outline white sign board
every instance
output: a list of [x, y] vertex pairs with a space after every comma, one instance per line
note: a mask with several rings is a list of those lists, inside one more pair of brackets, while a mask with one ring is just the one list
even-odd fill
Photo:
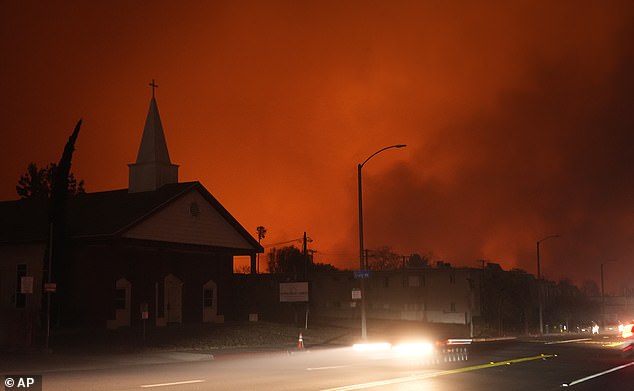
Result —
[[358, 300], [362, 298], [361, 290], [357, 288], [354, 288], [352, 291], [352, 299], [354, 300]]
[[21, 279], [21, 286], [20, 293], [25, 294], [32, 294], [33, 292], [33, 276], [22, 276]]
[[280, 283], [280, 302], [308, 302], [308, 282], [292, 282], [290, 283]]

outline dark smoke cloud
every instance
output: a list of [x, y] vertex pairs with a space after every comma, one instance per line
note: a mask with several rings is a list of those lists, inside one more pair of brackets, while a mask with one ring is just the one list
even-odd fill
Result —
[[8, 2], [0, 16], [0, 113], [3, 151], [0, 155], [0, 199], [15, 198], [15, 183], [31, 160], [42, 166], [58, 158], [71, 126], [81, 117], [85, 120], [72, 166], [76, 176], [86, 181], [87, 192], [127, 187], [127, 165], [135, 159], [151, 92], [146, 84], [154, 77], [158, 82], [157, 98], [173, 162], [180, 165], [181, 181], [200, 180], [253, 235], [260, 224], [269, 229], [264, 245], [300, 238], [307, 230], [318, 262], [357, 268], [356, 164], [383, 146], [406, 142], [408, 148], [387, 152], [364, 168], [366, 244], [370, 249], [388, 245], [400, 253], [419, 252], [460, 265], [477, 266], [476, 259], [485, 258], [535, 273], [535, 241], [549, 234], [562, 235], [543, 244], [543, 271], [549, 278], [598, 279], [599, 264], [614, 259], [606, 268], [607, 290], [622, 286], [632, 267], [634, 208], [632, 172], [634, 3], [630, 1], [505, 1], [472, 2], [408, 1], [224, 1], [180, 3], [164, 0], [150, 2]]
[[579, 63], [579, 58], [570, 57], [554, 62], [533, 64], [527, 88], [507, 90], [500, 94], [495, 110], [461, 118], [430, 136], [423, 136], [410, 143], [417, 145], [413, 163], [403, 163], [383, 175], [365, 179], [373, 192], [366, 192], [368, 241], [382, 244], [391, 243], [402, 252], [432, 253], [435, 257], [461, 265], [476, 266], [476, 259], [487, 259], [536, 273], [536, 241], [550, 234], [562, 235], [541, 245], [544, 275], [553, 279], [568, 278], [579, 283], [586, 279], [598, 280], [601, 263], [605, 263], [612, 291], [618, 291], [632, 282], [634, 261], [634, 72], [633, 49], [627, 38], [633, 31], [622, 35], [621, 45], [614, 57], [615, 64], [610, 71], [599, 75], [591, 73]]

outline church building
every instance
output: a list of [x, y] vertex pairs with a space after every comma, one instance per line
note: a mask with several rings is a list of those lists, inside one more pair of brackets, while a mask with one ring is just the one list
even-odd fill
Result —
[[227, 314], [230, 318], [237, 293], [233, 287], [233, 264], [235, 256], [248, 256], [251, 260], [251, 272], [255, 273], [255, 256], [263, 251], [262, 247], [200, 182], [178, 182], [178, 166], [171, 162], [152, 83], [152, 95], [136, 162], [129, 165], [129, 183], [127, 189], [81, 194], [69, 198], [67, 209], [67, 243], [63, 265], [53, 265], [52, 269], [61, 277], [51, 285], [47, 283], [47, 244], [49, 240], [48, 200], [30, 199], [0, 202], [0, 345], [30, 343], [41, 333], [44, 322], [47, 294], [53, 298], [51, 322], [54, 326], [112, 328], [126, 327], [144, 322], [151, 327], [184, 322], [223, 322]]

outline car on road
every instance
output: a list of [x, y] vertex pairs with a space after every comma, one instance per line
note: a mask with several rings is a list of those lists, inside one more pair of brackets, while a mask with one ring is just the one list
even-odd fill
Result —
[[634, 354], [634, 320], [622, 325], [624, 326], [622, 328], [621, 336], [625, 341], [623, 346], [621, 350], [625, 356], [630, 357]]
[[584, 333], [590, 333], [594, 335], [599, 334], [599, 327], [597, 323], [593, 321], [591, 322], [583, 323], [577, 326], [576, 328], [577, 332]]

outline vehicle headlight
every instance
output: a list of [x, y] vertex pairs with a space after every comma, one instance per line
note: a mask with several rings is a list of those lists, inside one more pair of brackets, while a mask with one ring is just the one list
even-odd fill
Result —
[[634, 337], [633, 328], [634, 324], [628, 324], [623, 327], [622, 336], [622, 338], [631, 338], [633, 335]]

